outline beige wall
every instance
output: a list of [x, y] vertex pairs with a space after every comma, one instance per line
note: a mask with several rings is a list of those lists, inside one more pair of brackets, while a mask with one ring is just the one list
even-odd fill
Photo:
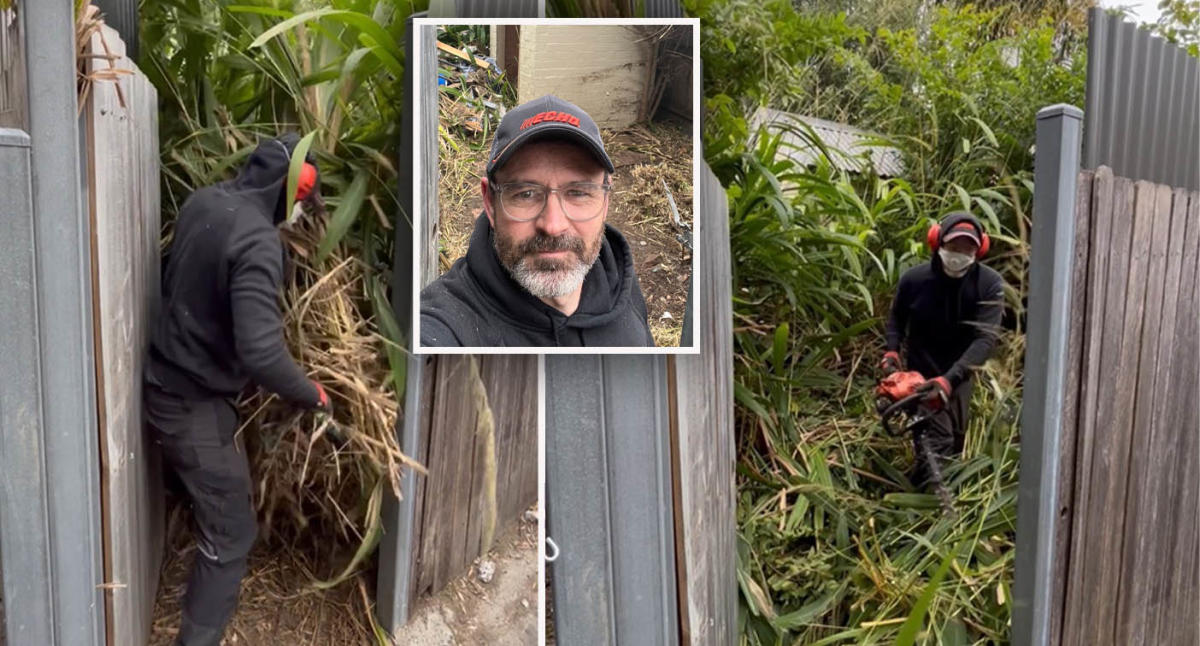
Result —
[[580, 106], [603, 128], [623, 128], [637, 121], [645, 92], [649, 68], [650, 48], [648, 43], [638, 42], [639, 34], [624, 26], [522, 26], [520, 37], [520, 60], [518, 74], [519, 100], [523, 103], [547, 94], [553, 94]]

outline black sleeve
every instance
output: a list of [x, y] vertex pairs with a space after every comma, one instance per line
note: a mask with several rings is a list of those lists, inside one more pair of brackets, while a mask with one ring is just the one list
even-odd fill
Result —
[[972, 371], [981, 366], [991, 357], [1000, 334], [1004, 308], [1004, 281], [997, 274], [989, 272], [984, 274], [985, 284], [980, 286], [980, 299], [977, 304], [975, 320], [966, 323], [971, 327], [974, 337], [973, 341], [945, 375], [952, 386], [956, 387], [971, 375]]
[[422, 347], [462, 347], [462, 343], [457, 338], [451, 329], [439, 319], [423, 311], [420, 315], [420, 339]]
[[319, 406], [319, 395], [317, 389], [289, 354], [284, 338], [282, 318], [277, 300], [282, 280], [282, 249], [276, 230], [255, 229], [237, 238], [230, 252], [230, 294], [235, 346], [245, 369], [252, 380], [262, 387], [294, 403], [308, 407]]
[[902, 344], [907, 326], [907, 321], [909, 301], [907, 275], [902, 275], [897, 287], [890, 310], [885, 333], [887, 350], [899, 352]]

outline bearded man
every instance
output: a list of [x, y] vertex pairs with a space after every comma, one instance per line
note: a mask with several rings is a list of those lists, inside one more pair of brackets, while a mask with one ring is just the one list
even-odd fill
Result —
[[505, 115], [496, 131], [481, 187], [484, 209], [477, 219], [466, 255], [420, 293], [420, 335], [422, 347], [544, 347], [653, 346], [645, 301], [634, 271], [632, 251], [624, 237], [606, 222], [614, 167], [604, 148], [597, 125], [582, 109], [555, 96], [545, 96], [514, 108]]

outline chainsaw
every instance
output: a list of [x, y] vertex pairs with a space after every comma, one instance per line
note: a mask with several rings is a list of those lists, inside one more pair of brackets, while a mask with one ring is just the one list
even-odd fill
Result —
[[[928, 393], [919, 389], [928, 380], [918, 371], [903, 372], [895, 372], [885, 377], [876, 388], [876, 404], [885, 432], [892, 436], [897, 436], [905, 432], [912, 432], [917, 452], [916, 460], [924, 460], [944, 512], [949, 515], [955, 514], [951, 496], [944, 483], [939, 462], [934, 454], [924, 441], [924, 431], [928, 418], [941, 408], [941, 400], [930, 402]], [[905, 422], [895, 424], [902, 414]]]

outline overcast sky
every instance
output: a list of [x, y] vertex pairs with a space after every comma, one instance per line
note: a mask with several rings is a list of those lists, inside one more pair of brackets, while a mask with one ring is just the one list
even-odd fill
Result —
[[1160, 14], [1157, 5], [1160, 0], [1100, 0], [1099, 5], [1106, 8], [1127, 7], [1132, 8], [1132, 12], [1140, 23], [1152, 23], [1156, 22]]

